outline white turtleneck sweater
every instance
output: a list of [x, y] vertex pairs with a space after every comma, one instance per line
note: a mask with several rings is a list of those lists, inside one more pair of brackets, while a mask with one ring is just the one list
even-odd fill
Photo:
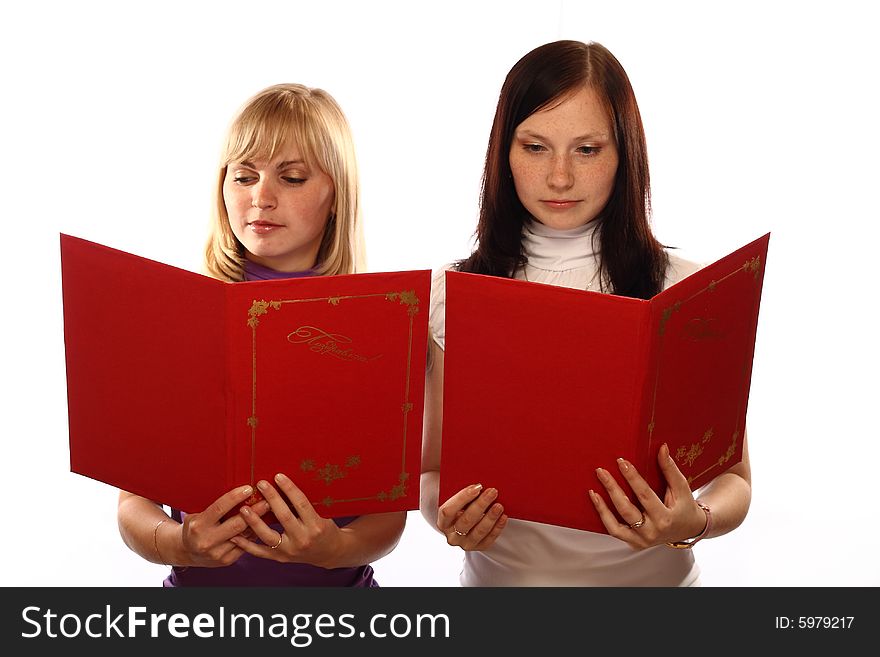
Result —
[[[460, 580], [463, 586], [691, 586], [699, 585], [699, 571], [691, 550], [677, 550], [662, 546], [636, 551], [627, 544], [608, 535], [523, 520], [511, 519], [493, 546], [486, 551], [465, 553]], [[531, 220], [524, 228], [522, 238], [527, 261], [525, 268], [517, 271], [515, 278], [565, 287], [602, 291], [597, 278], [598, 254], [593, 249], [594, 222], [571, 230], [556, 230]], [[451, 268], [451, 264], [440, 269], [433, 278], [430, 318], [432, 338], [445, 350], [445, 272]], [[664, 288], [700, 269], [700, 265], [671, 252]]]

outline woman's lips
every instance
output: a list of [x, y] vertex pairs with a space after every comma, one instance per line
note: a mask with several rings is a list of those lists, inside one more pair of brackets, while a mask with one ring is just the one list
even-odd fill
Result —
[[256, 234], [267, 234], [278, 228], [282, 228], [283, 226], [269, 222], [261, 221], [256, 221], [248, 224], [248, 228]]
[[552, 209], [564, 210], [569, 209], [577, 205], [580, 202], [576, 200], [562, 199], [551, 199], [549, 200], [542, 200], [541, 202], [548, 207]]

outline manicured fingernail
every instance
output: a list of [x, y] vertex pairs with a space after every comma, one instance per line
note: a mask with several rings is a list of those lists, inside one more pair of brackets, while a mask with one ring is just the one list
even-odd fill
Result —
[[493, 488], [489, 488], [485, 491], [488, 498], [489, 499], [493, 499], [497, 497], [498, 493], [497, 489]]
[[478, 483], [474, 484], [470, 487], [470, 491], [472, 494], [476, 494], [480, 492], [482, 488], [482, 484]]
[[242, 506], [239, 511], [242, 515], [246, 516], [250, 516], [252, 512], [249, 507], [245, 506]]
[[609, 473], [604, 469], [600, 467], [596, 469], [596, 473], [599, 479], [603, 481], [607, 481], [610, 477]]
[[240, 494], [246, 497], [249, 496], [253, 493], [253, 489], [250, 485], [246, 485], [248, 486], [245, 486], [241, 489]]
[[595, 503], [596, 501], [596, 495], [593, 489], [589, 489], [588, 494], [592, 502]]
[[282, 473], [279, 473], [275, 475], [275, 481], [279, 483], [283, 483], [291, 481], [290, 480], [287, 476]]
[[261, 491], [265, 491], [268, 490], [269, 486], [268, 482], [262, 480], [258, 482], [257, 486]]
[[617, 458], [617, 462], [622, 472], [628, 472], [630, 468], [629, 464], [626, 460], [622, 458]]

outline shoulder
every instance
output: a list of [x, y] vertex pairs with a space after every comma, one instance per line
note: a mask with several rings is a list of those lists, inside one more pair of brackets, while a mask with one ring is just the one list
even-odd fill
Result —
[[432, 269], [431, 296], [431, 300], [432, 304], [445, 302], [446, 276], [446, 272], [456, 270], [456, 262], [450, 262], [438, 267]]
[[669, 287], [689, 276], [705, 266], [708, 262], [696, 258], [691, 254], [684, 250], [667, 248], [666, 251], [669, 259], [666, 272], [666, 279], [664, 283], [664, 289]]
[[446, 272], [456, 270], [456, 262], [450, 262], [432, 270], [431, 298], [430, 303], [429, 324], [431, 333], [433, 338], [441, 348], [445, 348], [445, 311], [446, 289]]

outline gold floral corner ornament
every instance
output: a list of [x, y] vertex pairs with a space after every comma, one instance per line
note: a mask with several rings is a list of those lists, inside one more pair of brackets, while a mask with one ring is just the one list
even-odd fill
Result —
[[[401, 472], [399, 476], [399, 482], [389, 490], [385, 490], [379, 491], [376, 495], [366, 498], [359, 498], [360, 500], [369, 499], [374, 499], [383, 502], [391, 501], [399, 499], [407, 495], [406, 485], [409, 475], [407, 472]], [[338, 503], [356, 501], [352, 499], [336, 499], [330, 496], [325, 496], [320, 502], [323, 506], [328, 507]]]
[[756, 256], [744, 262], [743, 269], [745, 272], [753, 274], [756, 281], [759, 276], [761, 268], [761, 256]]
[[399, 476], [399, 482], [388, 491], [380, 491], [376, 497], [381, 501], [395, 500], [405, 496], [406, 494], [406, 483], [409, 477], [408, 472], [401, 472]]
[[661, 316], [661, 320], [659, 326], [659, 333], [661, 336], [664, 335], [667, 322], [668, 322], [674, 312], [678, 312], [680, 310], [682, 302], [678, 300], [671, 306], [664, 309]]
[[419, 307], [419, 300], [414, 290], [408, 290], [404, 291], [387, 293], [386, 300], [391, 301], [397, 301], [401, 304], [407, 306], [407, 312], [410, 317], [418, 313]]
[[277, 310], [281, 307], [281, 302], [276, 300], [271, 301], [259, 300], [254, 300], [252, 305], [248, 312], [248, 318], [247, 325], [252, 328], [256, 328], [259, 324], [259, 320], [258, 317], [267, 313], [269, 308]]

